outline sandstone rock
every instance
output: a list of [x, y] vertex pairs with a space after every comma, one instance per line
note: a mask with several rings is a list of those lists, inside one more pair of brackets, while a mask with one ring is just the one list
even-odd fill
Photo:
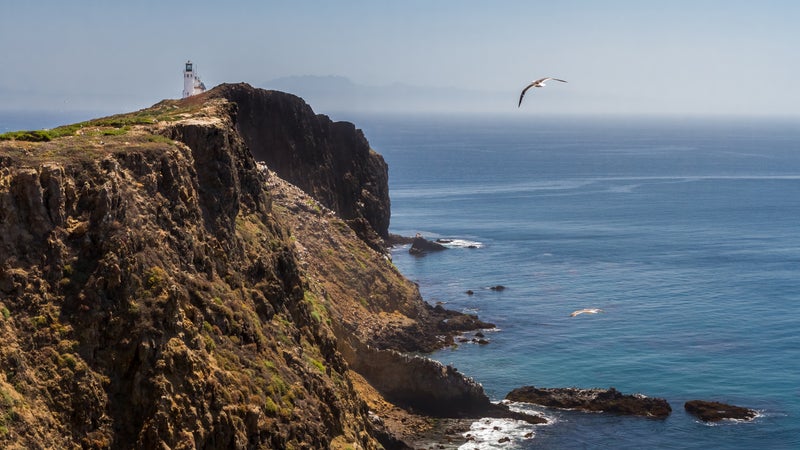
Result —
[[663, 399], [646, 397], [640, 394], [624, 395], [614, 388], [604, 389], [548, 388], [537, 388], [533, 386], [526, 386], [512, 390], [507, 394], [506, 399], [513, 401], [531, 403], [543, 406], [594, 412], [605, 412], [626, 415], [632, 415], [659, 418], [666, 418], [671, 412], [671, 406]]

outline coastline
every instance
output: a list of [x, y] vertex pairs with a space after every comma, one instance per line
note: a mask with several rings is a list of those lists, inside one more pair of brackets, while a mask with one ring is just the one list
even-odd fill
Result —
[[414, 449], [456, 449], [469, 441], [463, 434], [469, 430], [472, 423], [478, 419], [435, 418], [430, 416], [416, 414], [386, 401], [384, 397], [359, 374], [351, 370], [350, 375], [356, 391], [365, 401], [370, 410], [374, 415], [374, 420], [388, 432], [404, 443]]

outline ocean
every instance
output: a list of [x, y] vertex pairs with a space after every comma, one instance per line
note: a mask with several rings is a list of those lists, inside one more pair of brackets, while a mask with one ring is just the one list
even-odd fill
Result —
[[[389, 165], [392, 233], [454, 239], [448, 250], [419, 257], [409, 256], [407, 246], [392, 251], [394, 264], [418, 285], [426, 301], [477, 315], [499, 327], [486, 335], [489, 345], [463, 344], [431, 355], [479, 381], [493, 400], [501, 401], [507, 392], [519, 386], [606, 388], [668, 399], [674, 411], [666, 421], [517, 406], [542, 413], [551, 421], [542, 427], [503, 421], [476, 421], [471, 432], [474, 440], [462, 448], [545, 449], [800, 449], [800, 227], [800, 122], [749, 120], [614, 119], [517, 117], [350, 116]], [[683, 402], [693, 399], [716, 400], [756, 409], [760, 414], [753, 422], [702, 423], [683, 411]], [[21, 114], [0, 114], [0, 132], [58, 126], [102, 115], [87, 113]], [[603, 313], [570, 317], [570, 312], [583, 308], [602, 308]]]
[[[479, 381], [495, 402], [519, 386], [606, 388], [668, 399], [674, 411], [669, 418], [661, 420], [514, 406], [539, 411], [551, 420], [549, 425], [533, 426], [507, 422], [476, 422], [468, 448], [563, 449], [584, 448], [769, 449], [800, 449], [800, 122], [734, 119], [614, 119], [514, 117], [372, 117], [354, 120], [389, 165], [393, 233], [455, 240], [446, 251], [415, 258], [403, 246], [392, 251], [394, 264], [418, 285], [426, 301], [473, 314], [499, 328], [487, 334], [489, 345], [464, 344], [431, 355]], [[683, 403], [692, 399], [717, 400], [758, 410], [755, 421], [705, 424], [684, 412]], [[604, 312], [570, 317], [572, 310], [600, 307]]]
[[113, 114], [112, 112], [104, 111], [38, 111], [34, 110], [28, 111], [10, 111], [0, 110], [0, 134], [11, 131], [30, 130], [49, 129], [64, 125], [76, 123]]

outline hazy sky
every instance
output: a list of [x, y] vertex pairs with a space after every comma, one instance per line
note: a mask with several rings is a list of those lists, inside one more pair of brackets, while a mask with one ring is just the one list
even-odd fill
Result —
[[[183, 62], [192, 59], [206, 85], [243, 81], [257, 85], [276, 78], [297, 75], [343, 76], [360, 85], [381, 86], [399, 83], [422, 87], [455, 88], [472, 91], [478, 100], [468, 108], [527, 113], [547, 111], [586, 114], [738, 114], [800, 116], [800, 1], [695, 0], [649, 1], [636, 0], [482, 1], [456, 0], [330, 1], [71, 0], [2, 0], [1, 22], [0, 109], [101, 110], [120, 112], [143, 108], [163, 99], [180, 97]], [[569, 80], [533, 92], [518, 111], [516, 103], [520, 89], [532, 79], [549, 75]], [[485, 101], [484, 93], [503, 102]]]

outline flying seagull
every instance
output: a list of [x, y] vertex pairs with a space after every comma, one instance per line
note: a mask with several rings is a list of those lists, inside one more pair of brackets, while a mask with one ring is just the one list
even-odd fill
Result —
[[601, 309], [597, 308], [588, 308], [586, 309], [576, 310], [570, 314], [570, 317], [574, 317], [581, 314], [585, 313], [590, 314], [596, 314], [601, 312], [605, 312]]
[[523, 98], [527, 90], [533, 87], [538, 87], [536, 88], [544, 87], [546, 82], [550, 80], [553, 80], [566, 83], [567, 81], [551, 77], [545, 77], [532, 82], [523, 89], [520, 95], [518, 107], [520, 107]]

